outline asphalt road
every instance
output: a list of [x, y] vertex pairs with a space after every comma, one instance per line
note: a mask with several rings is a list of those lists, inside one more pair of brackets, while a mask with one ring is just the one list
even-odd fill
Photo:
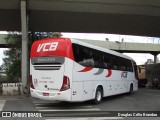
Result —
[[[144, 120], [148, 120], [152, 119], [155, 120], [159, 120], [160, 118], [156, 117], [125, 117], [124, 114], [128, 113], [128, 115], [135, 113], [136, 115], [141, 116], [141, 114], [149, 112], [150, 113], [154, 112], [154, 113], [158, 112], [159, 115], [160, 111], [160, 90], [156, 90], [140, 88], [138, 91], [131, 95], [125, 94], [108, 97], [104, 98], [102, 103], [97, 105], [95, 105], [91, 102], [90, 101], [79, 103], [70, 103], [64, 102], [50, 101], [46, 101], [33, 98], [18, 99], [4, 100], [0, 100], [0, 106], [3, 112], [4, 111], [16, 111], [20, 112], [27, 111], [33, 111], [42, 113], [43, 118], [38, 118], [36, 119], [43, 120], [54, 120], [59, 119], [64, 120], [62, 119], [68, 120], [72, 119], [76, 120], [95, 120], [100, 119], [98, 120], [115, 119], [124, 119], [131, 120], [135, 119]], [[32, 119], [34, 118], [22, 118], [25, 120]], [[7, 118], [13, 120], [18, 120], [16, 119], [18, 118]], [[17, 119], [22, 119], [21, 117]], [[2, 120], [2, 118], [0, 118], [0, 120]]]

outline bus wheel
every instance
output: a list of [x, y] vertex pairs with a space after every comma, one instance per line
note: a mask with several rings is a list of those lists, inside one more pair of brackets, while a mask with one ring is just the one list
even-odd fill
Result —
[[96, 92], [94, 102], [96, 104], [98, 104], [102, 102], [103, 95], [103, 91], [99, 86], [96, 90]]
[[130, 85], [129, 95], [133, 93], [133, 84]]

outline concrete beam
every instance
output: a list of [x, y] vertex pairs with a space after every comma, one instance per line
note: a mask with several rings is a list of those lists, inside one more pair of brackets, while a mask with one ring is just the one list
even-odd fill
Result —
[[[160, 25], [160, 1], [158, 0], [118, 0], [61, 0], [27, 0], [27, 10], [29, 13], [29, 30], [34, 32], [35, 31], [49, 32], [53, 31], [70, 32], [77, 32], [100, 33], [104, 33], [134, 35], [159, 37]], [[0, 0], [0, 31], [21, 31], [21, 21], [20, 6], [21, 0]]]
[[78, 12], [58, 11], [51, 11], [31, 10], [29, 17], [30, 15], [29, 24], [30, 22], [29, 29], [31, 31], [44, 31], [48, 32], [52, 31], [71, 32], [93, 33], [104, 33], [119, 34], [130, 35], [149, 36], [160, 36], [159, 32], [160, 30], [160, 17], [156, 17], [133, 15], [120, 14], [102, 13], [90, 13]]
[[7, 44], [5, 38], [6, 36], [7, 38], [7, 34], [0, 34], [0, 44]]
[[97, 13], [103, 13], [122, 14], [141, 15], [150, 16], [160, 16], [160, 1], [158, 0], [152, 0], [152, 2], [149, 0], [140, 0], [142, 1], [134, 0], [135, 1], [127, 0], [87, 0], [29, 0], [28, 3], [28, 5], [29, 9], [33, 10], [54, 11], [67, 11], [78, 12]]
[[115, 42], [105, 41], [94, 40], [90, 40], [78, 39], [81, 41], [91, 44], [102, 47], [107, 49], [111, 49], [119, 52], [138, 53], [147, 53], [156, 54], [160, 53], [160, 44], [155, 44], [141, 43], [137, 43], [121, 42], [117, 42], [119, 41]]
[[5, 34], [0, 34], [0, 48], [6, 48], [7, 46], [7, 44], [5, 38], [6, 37], [8, 36]]

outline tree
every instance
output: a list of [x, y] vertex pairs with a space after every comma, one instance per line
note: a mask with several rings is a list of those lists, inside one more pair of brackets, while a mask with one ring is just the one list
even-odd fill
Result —
[[[4, 51], [4, 55], [6, 56], [3, 60], [3, 65], [2, 63], [1, 69], [5, 70], [6, 76], [7, 76], [6, 78], [8, 82], [19, 82], [19, 81], [21, 78], [21, 49], [22, 51], [21, 46], [21, 33], [19, 32], [9, 32], [8, 36], [5, 39], [8, 45], [9, 49]], [[31, 32], [33, 33], [29, 33], [29, 49], [30, 51], [31, 44], [36, 40], [44, 38], [56, 37], [60, 37], [63, 35], [59, 32]], [[28, 55], [29, 57], [29, 54]]]
[[29, 40], [31, 44], [36, 40], [42, 39], [45, 38], [52, 38], [55, 37], [53, 38], [58, 37], [56, 38], [62, 37], [62, 34], [59, 32], [30, 32], [29, 35]]
[[[9, 32], [9, 33], [5, 39], [8, 45], [9, 49], [4, 51], [4, 55], [7, 56], [3, 59], [3, 63], [1, 67], [0, 68], [4, 70], [5, 70], [5, 71], [7, 78], [6, 78], [8, 82], [18, 82], [20, 80], [21, 76], [21, 49], [22, 51], [21, 46], [21, 33], [19, 32]], [[59, 32], [31, 32], [33, 33], [29, 33], [29, 49], [30, 51], [31, 44], [36, 40], [44, 38], [56, 37], [60, 37], [63, 35]], [[29, 54], [28, 55], [29, 57]]]
[[4, 55], [7, 57], [3, 58], [3, 63], [1, 67], [4, 71], [5, 69], [6, 77], [7, 81], [10, 82], [18, 82], [20, 80], [21, 74], [21, 33], [17, 32], [10, 32], [5, 39], [9, 48], [9, 49], [4, 51]]

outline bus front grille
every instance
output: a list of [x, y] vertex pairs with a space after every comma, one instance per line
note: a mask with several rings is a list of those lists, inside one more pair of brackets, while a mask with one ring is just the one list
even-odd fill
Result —
[[37, 70], [58, 70], [62, 67], [60, 66], [34, 66], [34, 69]]

